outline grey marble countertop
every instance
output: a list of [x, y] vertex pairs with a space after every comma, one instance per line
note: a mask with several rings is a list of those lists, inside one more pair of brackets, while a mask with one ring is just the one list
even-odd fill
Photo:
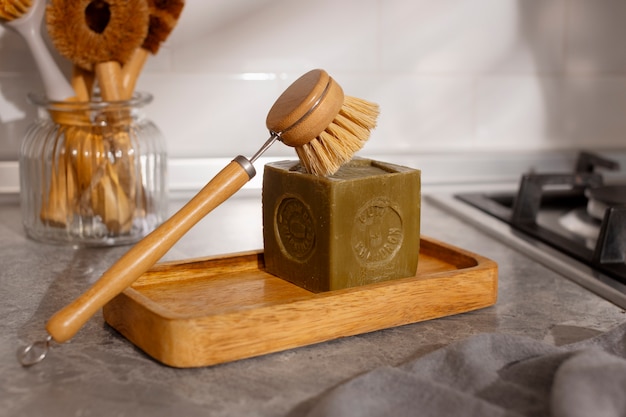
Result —
[[[626, 320], [624, 311], [446, 213], [425, 201], [422, 208], [422, 233], [493, 259], [499, 264], [499, 298], [495, 306], [473, 312], [375, 332], [206, 368], [176, 369], [163, 366], [150, 358], [105, 324], [100, 313], [93, 317], [69, 343], [54, 346], [46, 360], [31, 368], [23, 368], [16, 362], [16, 349], [21, 345], [45, 336], [44, 325], [52, 314], [79, 295], [129, 248], [81, 249], [40, 243], [27, 239], [22, 230], [18, 203], [9, 199], [0, 200], [0, 376], [0, 415], [13, 416], [242, 416], [285, 416], [302, 402], [312, 401], [329, 389], [362, 373], [381, 366], [401, 364], [457, 340], [482, 332], [518, 334], [558, 345], [584, 339], [612, 328]], [[260, 196], [249, 193], [233, 197], [191, 230], [164, 258], [170, 260], [182, 259], [262, 248]], [[172, 211], [181, 202], [172, 201]]]

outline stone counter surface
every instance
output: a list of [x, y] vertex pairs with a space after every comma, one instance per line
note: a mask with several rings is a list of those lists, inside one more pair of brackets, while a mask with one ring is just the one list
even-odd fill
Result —
[[[385, 365], [393, 366], [418, 357], [450, 343], [483, 332], [516, 334], [559, 345], [588, 338], [626, 321], [625, 312], [468, 225], [423, 201], [421, 233], [494, 259], [499, 265], [499, 299], [495, 306], [478, 311], [341, 339], [250, 359], [199, 369], [173, 369], [157, 363], [104, 323], [101, 313], [92, 318], [69, 343], [54, 346], [46, 360], [30, 368], [23, 368], [16, 362], [16, 348], [45, 336], [44, 326], [50, 316], [78, 296], [100, 276], [128, 247], [106, 249], [78, 248], [39, 243], [26, 238], [22, 230], [18, 203], [11, 198], [4, 198], [0, 203], [0, 414], [6, 416], [238, 416], [284, 416], [303, 402], [313, 401], [324, 392], [360, 374]], [[262, 248], [260, 196], [244, 193], [226, 202], [188, 233], [164, 258], [171, 261]], [[174, 201], [172, 211], [181, 202]]]

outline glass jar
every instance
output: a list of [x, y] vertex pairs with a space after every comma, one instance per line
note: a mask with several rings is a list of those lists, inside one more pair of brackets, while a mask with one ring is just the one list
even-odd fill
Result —
[[62, 242], [84, 246], [109, 246], [136, 242], [155, 228], [165, 218], [167, 201], [166, 172], [167, 157], [163, 138], [158, 128], [144, 116], [142, 109], [153, 100], [151, 94], [137, 93], [129, 101], [105, 102], [95, 97], [91, 102], [55, 102], [30, 94], [29, 100], [38, 107], [38, 116], [26, 132], [20, 151], [20, 193], [23, 224], [27, 235], [36, 240], [48, 242]]

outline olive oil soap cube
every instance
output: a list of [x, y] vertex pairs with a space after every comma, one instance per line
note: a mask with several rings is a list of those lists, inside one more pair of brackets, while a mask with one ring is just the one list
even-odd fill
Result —
[[420, 236], [421, 179], [419, 170], [367, 159], [356, 159], [344, 165], [335, 175], [325, 177], [304, 173], [298, 161], [283, 161], [266, 164], [263, 177], [263, 230], [265, 267], [268, 272], [313, 292], [336, 290], [415, 275], [418, 263]]

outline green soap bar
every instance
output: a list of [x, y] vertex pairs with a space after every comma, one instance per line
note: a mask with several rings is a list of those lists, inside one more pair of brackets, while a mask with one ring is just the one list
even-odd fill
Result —
[[314, 292], [334, 290], [415, 275], [418, 262], [420, 238], [420, 222], [421, 182], [419, 170], [367, 159], [355, 159], [342, 167], [335, 175], [324, 177], [304, 173], [298, 161], [285, 161], [270, 163], [265, 166], [263, 180], [263, 221], [264, 251], [266, 270], [274, 275]]

